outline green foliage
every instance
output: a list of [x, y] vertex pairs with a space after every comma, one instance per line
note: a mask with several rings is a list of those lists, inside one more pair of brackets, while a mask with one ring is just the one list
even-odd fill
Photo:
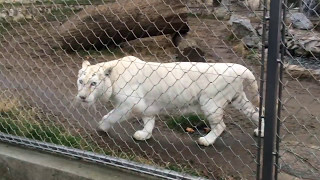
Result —
[[62, 128], [53, 124], [48, 124], [33, 122], [29, 122], [28, 118], [24, 118], [19, 112], [10, 111], [5, 113], [1, 111], [0, 122], [0, 131], [5, 133], [19, 136], [23, 136], [28, 138], [42, 141], [75, 148], [81, 148], [81, 146], [85, 142], [78, 136], [73, 136], [71, 133], [67, 132]]
[[229, 42], [238, 42], [239, 40], [235, 35], [234, 33], [230, 33], [227, 37], [226, 35], [226, 40]]
[[174, 164], [168, 163], [165, 168], [169, 170], [173, 170], [173, 171], [185, 173], [195, 176], [200, 176], [201, 174], [197, 171], [191, 167], [185, 166], [184, 167]]
[[206, 119], [203, 115], [189, 114], [187, 115], [170, 117], [166, 122], [169, 128], [182, 132], [188, 127], [193, 128], [202, 127], [206, 127], [207, 123], [208, 124]]
[[261, 65], [261, 58], [257, 50], [253, 49], [249, 49], [248, 54], [246, 56], [246, 60], [252, 65]]
[[81, 145], [85, 143], [80, 136], [75, 136], [70, 133], [60, 126], [53, 123], [47, 116], [39, 117], [40, 112], [39, 112], [33, 108], [25, 108], [20, 105], [18, 100], [14, 99], [4, 99], [0, 98], [0, 131], [7, 134], [11, 134], [51, 143], [67, 146], [77, 148], [81, 148]]

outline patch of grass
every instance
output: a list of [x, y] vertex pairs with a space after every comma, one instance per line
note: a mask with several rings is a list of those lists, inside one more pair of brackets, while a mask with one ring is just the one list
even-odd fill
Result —
[[246, 61], [252, 65], [258, 65], [262, 64], [260, 62], [261, 58], [260, 54], [257, 49], [252, 48], [248, 49], [242, 42], [240, 42], [233, 46], [233, 50], [240, 56], [244, 58]]
[[241, 42], [237, 43], [237, 44], [233, 46], [233, 50], [239, 55], [242, 57], [246, 57], [248, 54], [249, 53], [248, 50], [242, 42]]
[[76, 148], [82, 148], [82, 144], [85, 144], [81, 137], [72, 135], [59, 126], [53, 124], [49, 124], [39, 123], [30, 119], [26, 114], [29, 112], [19, 112], [19, 110], [13, 110], [15, 111], [1, 112], [0, 121], [0, 131], [9, 134], [11, 134], [28, 138], [56, 144]]
[[190, 17], [196, 18], [198, 15], [194, 13], [188, 13], [187, 16]]
[[195, 169], [191, 167], [185, 166], [181, 166], [174, 164], [168, 163], [165, 168], [169, 170], [172, 170], [178, 172], [185, 173], [195, 176], [201, 176], [201, 173], [199, 172]]
[[121, 151], [115, 151], [108, 149], [99, 147], [99, 145], [84, 138], [80, 134], [75, 135], [68, 131], [63, 127], [57, 124], [54, 120], [46, 119], [44, 118], [50, 118], [47, 116], [43, 116], [40, 111], [34, 108], [29, 108], [23, 107], [17, 99], [13, 98], [10, 99], [1, 97], [3, 96], [0, 93], [0, 132], [28, 138], [41, 141], [65, 146], [93, 152], [117, 157], [143, 163], [156, 164], [146, 158], [137, 156], [134, 154], [128, 153]]
[[84, 140], [79, 136], [75, 136], [63, 129], [62, 127], [52, 123], [53, 121], [42, 119], [40, 123], [36, 120], [39, 113], [36, 109], [32, 108], [26, 108], [21, 105], [18, 100], [14, 98], [10, 99], [2, 98], [0, 96], [0, 131], [4, 133], [11, 134], [28, 138], [42, 141], [70, 147], [78, 148], [82, 148], [82, 145], [85, 144]]
[[245, 58], [251, 65], [261, 65], [260, 59], [261, 61], [261, 57], [260, 55], [256, 49], [250, 49], [246, 55]]
[[203, 115], [189, 114], [187, 115], [170, 117], [166, 122], [169, 128], [182, 132], [184, 132], [187, 127], [194, 128], [206, 127], [207, 123], [208, 124], [206, 119]]
[[[74, 135], [63, 127], [58, 125], [52, 120], [43, 118], [50, 118], [47, 116], [43, 116], [39, 115], [40, 112], [36, 109], [23, 107], [19, 101], [13, 98], [9, 99], [2, 99], [0, 93], [0, 132], [24, 137], [32, 139], [56, 144], [89, 151], [121, 158], [145, 164], [162, 166], [167, 169], [190, 174], [196, 176], [201, 176], [201, 173], [191, 167], [168, 163], [166, 164], [159, 164], [151, 159], [139, 156], [133, 153], [128, 153], [121, 150], [115, 150], [117, 151], [99, 147], [99, 145], [93, 142], [88, 141], [79, 135]], [[189, 120], [191, 122], [191, 126], [199, 125], [199, 120], [203, 119], [203, 117], [199, 117], [195, 115], [183, 116], [174, 119], [182, 126], [190, 126]], [[171, 127], [176, 128], [172, 123]]]
[[231, 33], [227, 36], [226, 36], [225, 40], [232, 43], [236, 43], [240, 41], [235, 35], [234, 33]]
[[10, 100], [7, 98], [0, 98], [0, 115], [6, 115], [6, 113], [14, 111], [15, 109], [18, 105], [18, 100], [14, 98], [10, 99]]

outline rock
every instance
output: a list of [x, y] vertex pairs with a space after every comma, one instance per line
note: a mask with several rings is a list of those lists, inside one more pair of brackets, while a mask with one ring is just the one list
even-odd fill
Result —
[[256, 30], [255, 30], [251, 24], [250, 20], [248, 18], [240, 17], [242, 16], [232, 15], [229, 22], [230, 23], [232, 27], [232, 31], [234, 32], [237, 37], [241, 39], [246, 36], [257, 36]]
[[214, 15], [215, 15], [217, 19], [222, 20], [229, 20], [231, 15], [230, 11], [224, 6], [219, 6], [221, 7], [214, 8]]
[[260, 45], [259, 44], [261, 38], [258, 35], [256, 30], [252, 25], [249, 18], [248, 20], [248, 18], [237, 15], [232, 15], [228, 23], [231, 24], [231, 28], [234, 34], [245, 43], [247, 47], [252, 48], [256, 48]]
[[311, 21], [302, 13], [293, 13], [290, 17], [291, 22], [295, 28], [300, 29], [308, 30], [313, 28], [313, 25]]
[[242, 40], [246, 45], [248, 48], [258, 48], [260, 44], [261, 47], [261, 43], [259, 43], [261, 40], [261, 38], [257, 36], [244, 36], [246, 37], [242, 38]]
[[[262, 41], [262, 36], [261, 38], [263, 31], [263, 25], [261, 24], [257, 25], [255, 28], [257, 33], [260, 38], [260, 41]], [[269, 31], [268, 29], [268, 25], [267, 27], [265, 36], [266, 37], [265, 40], [265, 44], [264, 42], [265, 47], [268, 47], [268, 37], [267, 39]], [[262, 44], [262, 42], [259, 42], [258, 48], [261, 48]]]
[[240, 15], [234, 14], [232, 14], [229, 21], [228, 22], [229, 25], [232, 25], [233, 21], [235, 21], [237, 19], [248, 19], [245, 17]]
[[290, 75], [291, 77], [296, 78], [314, 78], [316, 80], [320, 80], [320, 69], [316, 70], [304, 68], [304, 67], [297, 65], [284, 64], [284, 68], [286, 73]]
[[287, 49], [292, 53], [297, 55], [308, 56], [313, 56], [320, 57], [320, 33], [315, 32], [317, 31], [311, 32], [307, 32], [303, 30], [296, 30], [290, 29], [288, 33], [287, 40]]

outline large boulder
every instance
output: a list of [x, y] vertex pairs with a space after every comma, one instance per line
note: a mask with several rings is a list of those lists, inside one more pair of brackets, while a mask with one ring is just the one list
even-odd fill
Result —
[[249, 18], [248, 20], [248, 18], [237, 15], [232, 15], [228, 23], [231, 25], [232, 32], [234, 33], [237, 38], [242, 40], [242, 41], [247, 47], [252, 48], [256, 48], [260, 45], [261, 37], [259, 37], [256, 30], [252, 25]]
[[308, 69], [304, 67], [297, 65], [285, 64], [284, 66], [285, 72], [291, 76], [291, 77], [296, 78], [312, 78], [316, 80], [320, 80], [320, 69]]
[[290, 17], [291, 22], [295, 28], [299, 29], [308, 30], [313, 28], [313, 25], [311, 21], [302, 13], [293, 13]]
[[261, 46], [260, 40], [261, 42], [261, 37], [255, 36], [244, 36], [246, 37], [242, 38], [243, 43], [246, 44], [247, 47], [252, 48], [259, 48], [257, 47]]
[[287, 49], [292, 53], [296, 55], [303, 56], [315, 56], [319, 58], [320, 56], [320, 33], [314, 32], [309, 32], [302, 30], [298, 30], [290, 29], [288, 33], [287, 40]]
[[232, 15], [229, 21], [229, 24], [231, 24], [232, 30], [239, 39], [241, 39], [246, 36], [257, 36], [256, 30], [253, 27], [250, 21], [250, 19], [237, 15]]

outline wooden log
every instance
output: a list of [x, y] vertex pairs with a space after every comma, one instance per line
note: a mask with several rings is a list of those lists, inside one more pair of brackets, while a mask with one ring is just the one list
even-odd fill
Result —
[[74, 50], [96, 48], [100, 48], [104, 46], [118, 45], [122, 42], [144, 37], [161, 35], [166, 34], [172, 34], [178, 32], [187, 32], [189, 29], [187, 23], [187, 10], [185, 6], [181, 1], [163, 0], [117, 0], [116, 2], [103, 5], [93, 6], [84, 9], [72, 17], [58, 28], [59, 37], [58, 37], [62, 47], [68, 50]]

